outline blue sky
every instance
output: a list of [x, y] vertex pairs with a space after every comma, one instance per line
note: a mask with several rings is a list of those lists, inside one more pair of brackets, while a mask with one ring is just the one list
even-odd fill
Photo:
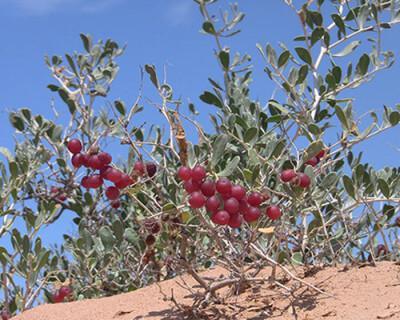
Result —
[[[8, 124], [7, 111], [27, 106], [34, 111], [53, 118], [50, 106], [51, 99], [55, 96], [46, 87], [52, 80], [44, 63], [43, 56], [81, 50], [79, 33], [89, 33], [95, 38], [111, 38], [127, 46], [126, 54], [119, 60], [121, 71], [113, 86], [110, 99], [120, 98], [128, 102], [135, 100], [139, 86], [139, 67], [147, 63], [155, 64], [160, 70], [167, 65], [169, 83], [173, 85], [174, 91], [185, 102], [191, 101], [195, 103], [204, 123], [212, 108], [199, 102], [198, 96], [209, 87], [207, 77], [220, 80], [220, 74], [212, 52], [213, 42], [211, 38], [199, 33], [202, 21], [197, 6], [190, 0], [0, 0], [0, 25], [2, 44], [0, 48], [0, 115], [1, 125], [0, 146], [13, 147], [13, 131]], [[262, 71], [263, 63], [255, 45], [260, 42], [263, 46], [268, 42], [277, 47], [279, 42], [290, 43], [294, 36], [299, 35], [298, 20], [291, 10], [280, 0], [241, 0], [238, 5], [246, 14], [241, 34], [227, 42], [232, 50], [250, 54], [256, 67], [254, 83], [252, 87], [253, 96], [264, 103], [270, 98], [275, 87]], [[381, 110], [383, 104], [391, 106], [400, 101], [399, 86], [400, 67], [397, 62], [392, 69], [382, 73], [372, 82], [353, 92], [356, 97], [355, 108], [360, 114], [370, 109]], [[395, 129], [362, 145], [366, 160], [378, 167], [388, 165], [397, 166], [400, 144], [398, 139], [400, 128]], [[388, 31], [384, 39], [387, 46], [394, 50], [397, 58], [400, 51], [400, 28]], [[148, 80], [145, 85], [145, 97], [154, 94]], [[221, 0], [217, 6], [226, 6], [229, 1]], [[64, 106], [56, 99], [56, 106], [61, 110]]]

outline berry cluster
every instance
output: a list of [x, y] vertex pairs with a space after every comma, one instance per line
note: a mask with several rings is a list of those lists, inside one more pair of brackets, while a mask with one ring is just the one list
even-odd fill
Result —
[[297, 186], [304, 189], [309, 187], [311, 183], [311, 180], [307, 174], [300, 172], [298, 173], [297, 174], [295, 170], [291, 169], [287, 169], [282, 171], [280, 177], [281, 181], [285, 183], [289, 183], [295, 186]]
[[144, 227], [149, 234], [146, 236], [145, 241], [146, 245], [150, 247], [151, 246], [156, 242], [156, 240], [155, 235], [159, 233], [161, 230], [161, 226], [159, 222], [155, 219], [154, 218], [150, 218], [144, 221]]
[[320, 162], [323, 157], [324, 159], [325, 154], [325, 150], [321, 150], [320, 152], [311, 158], [307, 161], [304, 163], [313, 167], [315, 167]]
[[52, 186], [50, 190], [50, 196], [53, 198], [58, 200], [59, 201], [63, 202], [67, 200], [67, 195], [64, 191], [64, 190], [58, 187], [54, 186]]
[[55, 292], [52, 297], [53, 304], [54, 303], [59, 303], [64, 302], [67, 297], [71, 296], [72, 292], [72, 289], [68, 286], [63, 286]]
[[[262, 213], [260, 207], [269, 197], [258, 192], [248, 192], [242, 185], [233, 184], [228, 178], [221, 178], [215, 181], [207, 177], [206, 169], [200, 165], [191, 168], [183, 166], [178, 169], [178, 178], [184, 182], [184, 188], [189, 195], [189, 205], [194, 209], [205, 207], [211, 215], [211, 219], [215, 224], [224, 225], [228, 225], [233, 228], [237, 228], [241, 226], [243, 220], [250, 223], [259, 219]], [[278, 206], [272, 205], [267, 207], [266, 214], [270, 219], [275, 220], [281, 216], [281, 211]]]
[[87, 189], [97, 189], [103, 186], [105, 179], [111, 182], [115, 185], [107, 186], [105, 191], [105, 195], [111, 202], [111, 206], [117, 209], [120, 205], [120, 190], [125, 188], [131, 185], [135, 182], [133, 178], [127, 174], [111, 166], [112, 157], [109, 153], [105, 152], [92, 151], [88, 153], [83, 153], [81, 152], [83, 148], [82, 143], [77, 139], [73, 139], [69, 141], [67, 146], [69, 151], [73, 154], [72, 159], [72, 165], [77, 169], [83, 166], [94, 171], [91, 174], [83, 177], [81, 181], [81, 186]]

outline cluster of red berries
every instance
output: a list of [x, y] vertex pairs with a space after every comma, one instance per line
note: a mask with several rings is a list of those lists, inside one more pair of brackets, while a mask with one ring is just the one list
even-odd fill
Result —
[[58, 200], [59, 201], [63, 202], [67, 200], [67, 195], [64, 191], [64, 190], [58, 187], [54, 186], [52, 186], [50, 190], [50, 196], [53, 198]]
[[320, 152], [311, 158], [307, 161], [304, 163], [313, 167], [314, 167], [320, 162], [323, 157], [324, 159], [325, 154], [325, 150], [321, 150]]
[[[296, 172], [295, 170], [291, 169], [286, 169], [281, 172], [280, 177], [281, 181], [285, 183], [289, 183], [295, 186], [297, 186], [304, 189], [309, 187], [311, 183], [311, 181], [310, 177], [306, 174], [302, 172]], [[325, 150], [321, 150], [320, 152], [308, 160], [305, 164], [310, 165], [314, 167], [318, 164], [325, 155]]]
[[309, 187], [311, 183], [311, 179], [310, 178], [307, 174], [300, 172], [297, 173], [295, 170], [291, 169], [286, 169], [281, 172], [280, 177], [281, 181], [285, 183], [289, 182], [293, 185], [298, 186], [305, 189]]
[[[216, 182], [210, 178], [206, 179], [207, 174], [205, 168], [199, 164], [192, 168], [183, 166], [178, 169], [178, 178], [184, 182], [184, 189], [190, 194], [189, 199], [189, 205], [194, 209], [198, 209], [204, 207], [211, 213], [211, 219], [215, 224], [224, 225], [228, 225], [233, 228], [237, 228], [241, 226], [243, 220], [250, 223], [259, 219], [262, 213], [260, 207], [270, 197], [257, 192], [248, 193], [246, 189], [241, 185], [233, 184], [228, 178], [219, 178]], [[266, 208], [266, 214], [270, 219], [275, 220], [281, 216], [281, 211], [278, 206], [272, 205]]]
[[[96, 189], [102, 187], [105, 179], [111, 182], [115, 185], [106, 187], [105, 195], [111, 202], [111, 206], [114, 208], [119, 208], [120, 204], [120, 191], [133, 184], [135, 181], [131, 176], [111, 166], [112, 156], [106, 152], [98, 152], [82, 153], [83, 145], [78, 139], [73, 139], [68, 142], [67, 149], [73, 154], [72, 159], [72, 165], [77, 169], [82, 166], [99, 172], [95, 172], [82, 178], [81, 184], [84, 188], [91, 189]], [[136, 176], [143, 176], [147, 174], [149, 177], [153, 177], [158, 169], [154, 163], [146, 163], [139, 161], [134, 164], [134, 172]]]
[[159, 222], [155, 219], [154, 218], [150, 218], [144, 221], [144, 227], [149, 234], [146, 236], [145, 241], [146, 245], [150, 247], [151, 246], [156, 242], [156, 240], [155, 235], [159, 233], [161, 230], [161, 226]]
[[72, 289], [68, 286], [63, 286], [60, 288], [53, 294], [52, 299], [53, 303], [59, 303], [64, 302], [67, 297], [71, 296], [72, 292]]

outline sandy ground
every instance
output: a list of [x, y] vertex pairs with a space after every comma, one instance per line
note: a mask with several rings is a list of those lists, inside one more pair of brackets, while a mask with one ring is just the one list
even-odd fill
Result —
[[[334, 296], [330, 297], [311, 290], [295, 281], [289, 280], [280, 275], [281, 279], [286, 287], [293, 290], [291, 295], [285, 288], [273, 288], [267, 283], [254, 286], [238, 296], [228, 298], [224, 304], [214, 304], [197, 314], [197, 319], [249, 319], [254, 320], [269, 319], [284, 320], [288, 319], [315, 320], [330, 320], [335, 319], [358, 320], [387, 319], [391, 320], [400, 319], [400, 266], [390, 262], [380, 262], [377, 267], [353, 267], [347, 270], [343, 268], [328, 268], [308, 274], [303, 279]], [[129, 293], [106, 298], [40, 306], [12, 319], [14, 320], [118, 320], [161, 319], [165, 320], [194, 319], [184, 315], [176, 309], [170, 300], [172, 290], [175, 298], [180, 304], [188, 306], [193, 302], [193, 294], [200, 289], [196, 287], [191, 292], [184, 287], [185, 283], [195, 285], [189, 277], [185, 276], [157, 284]], [[204, 276], [217, 277], [223, 272], [220, 268], [203, 273]], [[270, 271], [266, 270], [264, 274]]]

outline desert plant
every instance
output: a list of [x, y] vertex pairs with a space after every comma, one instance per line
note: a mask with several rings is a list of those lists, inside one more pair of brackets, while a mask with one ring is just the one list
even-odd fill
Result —
[[[216, 40], [215, 56], [222, 72], [221, 80], [209, 79], [211, 88], [200, 95], [200, 101], [217, 107], [211, 118], [214, 130], [207, 130], [196, 119], [197, 110], [194, 104], [185, 105], [176, 97], [172, 85], [161, 79], [154, 65], [145, 65], [141, 76], [147, 75], [159, 98], [143, 102], [141, 89], [133, 104], [111, 99], [111, 86], [119, 69], [116, 60], [125, 50], [112, 40], [94, 42], [90, 36], [81, 34], [84, 51], [46, 58], [46, 63], [56, 83], [48, 85], [68, 110], [69, 121], [59, 123], [23, 109], [10, 113], [10, 119], [18, 134], [14, 154], [2, 148], [5, 159], [1, 164], [1, 213], [4, 222], [0, 234], [7, 244], [0, 248], [4, 312], [13, 314], [31, 307], [40, 301], [42, 292], [53, 302], [115, 294], [131, 290], [188, 271], [204, 289], [204, 296], [195, 303], [201, 305], [210, 298], [218, 298], [217, 291], [228, 285], [237, 293], [254, 281], [261, 281], [256, 275], [267, 265], [274, 266], [270, 281], [280, 286], [274, 274], [279, 267], [291, 277], [303, 282], [285, 267], [289, 264], [304, 265], [369, 262], [384, 258], [398, 259], [398, 236], [399, 168], [374, 169], [352, 150], [354, 146], [397, 125], [400, 119], [399, 107], [384, 107], [381, 117], [371, 111], [371, 121], [355, 115], [350, 90], [372, 79], [377, 72], [390, 67], [394, 61], [393, 53], [383, 50], [382, 33], [400, 21], [399, 3], [395, 1], [306, 1], [300, 6], [287, 0], [281, 4], [290, 6], [299, 20], [300, 34], [291, 45], [280, 44], [279, 52], [270, 45], [257, 45], [266, 75], [281, 89], [276, 98], [257, 101], [251, 97], [252, 64], [250, 55], [235, 54], [222, 41], [239, 33], [238, 27], [244, 16], [235, 3], [220, 17], [211, 13], [218, 0], [196, 0], [204, 20], [202, 31]], [[42, 232], [65, 213], [73, 213], [77, 234], [64, 235], [65, 242], [59, 249], [44, 248], [41, 243]], [[145, 103], [164, 118], [163, 126], [137, 124]], [[210, 281], [201, 277], [197, 270], [219, 264], [229, 271], [225, 278]], [[199, 141], [188, 141], [187, 130], [196, 130]], [[327, 131], [336, 132], [336, 140]]]

